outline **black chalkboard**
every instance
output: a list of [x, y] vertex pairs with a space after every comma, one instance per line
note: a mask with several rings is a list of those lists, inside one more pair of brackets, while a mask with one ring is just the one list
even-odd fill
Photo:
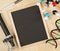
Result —
[[47, 36], [43, 22], [42, 17], [40, 13], [39, 7], [35, 5], [35, 6], [30, 7], [25, 9], [19, 10], [11, 13], [13, 18], [14, 23], [16, 28], [18, 37], [21, 45], [22, 46], [34, 43], [40, 41], [48, 39]]

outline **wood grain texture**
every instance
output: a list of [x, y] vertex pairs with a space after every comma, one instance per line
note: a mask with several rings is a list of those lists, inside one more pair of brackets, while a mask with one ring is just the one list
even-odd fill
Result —
[[17, 0], [0, 0], [0, 10], [7, 6], [13, 2]]
[[[24, 0], [14, 6], [8, 11], [4, 11], [0, 13], [2, 13], [2, 16], [9, 30], [12, 35], [15, 34], [16, 34], [16, 32], [12, 19], [11, 13], [9, 12], [11, 12], [22, 9], [32, 6], [36, 4], [37, 1], [38, 3], [38, 0], [26, 0], [28, 1]], [[55, 47], [49, 44], [46, 44], [45, 41], [41, 41], [43, 42], [39, 42], [29, 45], [19, 48], [17, 48], [14, 50], [12, 51], [49, 51], [47, 50], [52, 51], [60, 51], [60, 42], [58, 40], [58, 48], [56, 50]], [[48, 28], [48, 32], [51, 32], [49, 31], [55, 28], [54, 21], [59, 18], [60, 18], [60, 17], [58, 17], [51, 15], [51, 18], [47, 21], [46, 22]], [[5, 37], [5, 36], [2, 29], [1, 28], [0, 26], [0, 51], [7, 51], [6, 47], [5, 46], [2, 41]], [[6, 3], [7, 1], [3, 2], [5, 3], [4, 6]], [[5, 7], [3, 6], [3, 7], [0, 5], [1, 8]], [[58, 8], [59, 11], [60, 8], [57, 7], [55, 8]], [[19, 38], [15, 38], [17, 39]], [[1, 1], [2, 1], [3, 0], [1, 0]], [[10, 0], [10, 1], [11, 1], [12, 0]], [[52, 21], [52, 22], [51, 23], [51, 21]], [[51, 24], [51, 25], [50, 26], [50, 24]], [[17, 40], [17, 41], [18, 41], [19, 40]]]

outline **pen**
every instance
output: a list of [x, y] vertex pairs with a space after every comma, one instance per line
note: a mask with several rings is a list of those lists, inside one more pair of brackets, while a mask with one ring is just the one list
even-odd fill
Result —
[[12, 47], [16, 46], [15, 45], [13, 39], [13, 35], [12, 37], [6, 26], [0, 14], [0, 24], [6, 36], [6, 37], [7, 38], [2, 41], [5, 42], [9, 41]]

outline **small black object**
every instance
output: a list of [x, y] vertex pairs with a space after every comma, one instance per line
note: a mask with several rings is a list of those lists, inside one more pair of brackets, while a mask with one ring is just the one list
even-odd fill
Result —
[[[0, 24], [6, 36], [6, 37], [10, 35], [11, 35], [6, 26], [0, 14]], [[3, 40], [3, 42], [5, 42], [9, 41], [12, 47], [16, 46], [15, 45], [12, 37], [13, 36], [9, 37]]]
[[17, 36], [18, 34], [19, 41], [21, 44], [21, 46], [23, 46], [37, 42], [42, 41], [48, 39], [44, 25], [40, 11], [39, 7], [35, 5], [35, 6], [30, 7], [25, 9], [19, 10], [11, 13], [12, 15], [13, 20], [17, 31]]
[[19, 0], [15, 1], [15, 3], [16, 4], [22, 1], [23, 0]]
[[47, 2], [53, 2], [55, 0], [47, 0]]
[[46, 2], [47, 5], [49, 5], [49, 2]]
[[59, 1], [54, 1], [58, 4], [59, 4]]
[[57, 13], [59, 12], [57, 10], [53, 10], [52, 12], [55, 16], [56, 14]]
[[48, 5], [46, 6], [49, 6], [49, 2], [53, 2], [53, 0], [47, 0], [46, 4]]

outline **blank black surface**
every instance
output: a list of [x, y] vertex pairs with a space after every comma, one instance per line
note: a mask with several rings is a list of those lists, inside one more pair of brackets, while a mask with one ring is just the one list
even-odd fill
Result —
[[24, 9], [13, 12], [12, 13], [13, 20], [17, 31], [18, 36], [21, 46], [22, 46], [34, 43], [35, 42], [41, 41], [47, 39], [47, 35], [45, 29], [42, 18], [40, 13], [39, 8], [38, 6], [34, 6]]

